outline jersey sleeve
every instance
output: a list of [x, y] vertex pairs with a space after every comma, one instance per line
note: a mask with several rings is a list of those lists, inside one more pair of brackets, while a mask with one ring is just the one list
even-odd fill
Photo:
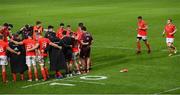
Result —
[[51, 42], [48, 38], [47, 41], [48, 44]]
[[26, 40], [23, 40], [22, 43], [25, 44], [26, 44]]

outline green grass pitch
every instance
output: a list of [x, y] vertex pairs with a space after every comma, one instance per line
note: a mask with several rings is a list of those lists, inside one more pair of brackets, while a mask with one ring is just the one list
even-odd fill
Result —
[[[15, 83], [12, 82], [12, 79], [9, 68], [8, 77], [9, 83], [5, 85], [0, 82], [0, 94], [21, 94], [19, 93], [27, 94], [51, 94], [55, 93], [62, 94], [100, 94], [98, 93], [107, 94], [117, 94], [115, 93], [128, 94], [136, 93], [139, 94], [152, 94], [159, 93], [180, 94], [180, 53], [175, 56], [169, 57], [166, 48], [165, 38], [162, 37], [162, 32], [167, 19], [171, 16], [178, 30], [180, 29], [180, 0], [107, 0], [27, 0], [29, 1], [21, 0], [0, 0], [0, 24], [7, 22], [14, 24], [13, 32], [15, 32], [21, 27], [26, 24], [34, 24], [36, 20], [40, 20], [43, 22], [43, 26], [46, 27], [50, 24], [55, 26], [57, 28], [60, 22], [72, 25], [74, 31], [76, 28], [78, 22], [84, 22], [87, 27], [89, 32], [91, 32], [94, 37], [94, 43], [92, 49], [92, 54], [93, 68], [92, 72], [88, 74], [93, 76], [97, 75], [102, 76], [107, 76], [107, 79], [103, 80], [81, 80], [79, 76], [70, 79], [56, 80], [52, 79], [46, 82], [35, 82], [19, 81]], [[136, 19], [139, 15], [143, 16], [149, 26], [148, 34], [148, 38], [152, 47], [152, 53], [148, 55], [144, 45], [142, 54], [138, 56], [135, 53], [136, 43], [136, 25], [137, 21]], [[177, 30], [175, 42], [175, 46], [180, 50], [180, 34]], [[123, 68], [128, 68], [130, 72], [124, 73], [120, 73], [119, 70]], [[73, 84], [74, 86], [61, 85], [63, 84]], [[52, 83], [62, 84], [60, 85], [49, 85]], [[34, 85], [26, 88], [21, 88], [28, 85]]]

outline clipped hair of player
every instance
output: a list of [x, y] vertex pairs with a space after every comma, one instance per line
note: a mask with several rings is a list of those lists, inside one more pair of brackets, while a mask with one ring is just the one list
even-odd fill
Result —
[[142, 16], [138, 16], [138, 19], [142, 19]]
[[8, 26], [12, 28], [13, 28], [13, 24], [9, 24]]
[[83, 27], [84, 25], [81, 21], [78, 25], [79, 27]]
[[172, 19], [171, 18], [167, 19], [171, 22], [172, 22]]
[[71, 25], [67, 25], [67, 27], [71, 27]]
[[67, 31], [63, 31], [62, 34], [65, 35], [67, 34]]
[[36, 25], [38, 25], [42, 23], [41, 21], [36, 21]]
[[48, 29], [53, 29], [54, 28], [51, 24], [50, 26], [49, 24]]
[[60, 23], [60, 26], [64, 26], [64, 23]]
[[75, 34], [72, 32], [70, 32], [70, 36], [73, 36]]
[[7, 23], [5, 23], [2, 25], [8, 27], [10, 25]]
[[27, 24], [26, 23], [25, 28], [29, 28], [30, 26], [31, 25]]
[[82, 28], [81, 26], [81, 30], [86, 31], [87, 31], [87, 29], [84, 25]]

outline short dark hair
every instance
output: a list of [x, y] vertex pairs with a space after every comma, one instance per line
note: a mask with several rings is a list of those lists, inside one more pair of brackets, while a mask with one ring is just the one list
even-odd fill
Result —
[[10, 25], [7, 23], [5, 23], [2, 25], [8, 27]]
[[54, 28], [51, 24], [50, 26], [49, 24], [48, 29], [53, 29]]
[[2, 35], [0, 35], [0, 40], [2, 40], [4, 36]]
[[83, 27], [84, 25], [81, 21], [78, 25], [79, 27]]
[[7, 25], [11, 28], [13, 28], [13, 24], [11, 24]]
[[73, 36], [74, 33], [72, 32], [70, 32], [70, 36]]
[[64, 35], [68, 34], [66, 33], [68, 32], [64, 30], [62, 33]]
[[142, 16], [138, 16], [138, 19], [142, 19]]
[[85, 31], [88, 29], [84, 26], [80, 28], [84, 31]]
[[60, 23], [60, 26], [64, 26], [64, 23]]
[[36, 25], [38, 25], [42, 23], [41, 21], [36, 21]]
[[171, 18], [167, 19], [171, 21], [169, 22], [172, 22], [172, 19]]
[[25, 28], [29, 28], [30, 26], [31, 25], [27, 24], [26, 23]]
[[71, 27], [71, 25], [67, 25], [67, 27]]

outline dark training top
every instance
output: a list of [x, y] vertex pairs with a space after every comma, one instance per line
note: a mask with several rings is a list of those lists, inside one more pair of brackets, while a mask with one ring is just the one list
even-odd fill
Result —
[[11, 42], [9, 43], [9, 47], [16, 51], [17, 52], [19, 52], [20, 50], [21, 54], [19, 55], [9, 52], [7, 52], [7, 54], [10, 59], [11, 72], [14, 73], [21, 73], [27, 70], [26, 60], [25, 57], [26, 57], [25, 52], [25, 47], [22, 45], [17, 45]]
[[91, 34], [87, 32], [85, 34], [84, 32], [81, 38], [81, 41], [82, 39], [84, 43], [88, 43], [87, 42], [90, 44], [84, 46], [90, 46], [92, 42], [93, 39]]

